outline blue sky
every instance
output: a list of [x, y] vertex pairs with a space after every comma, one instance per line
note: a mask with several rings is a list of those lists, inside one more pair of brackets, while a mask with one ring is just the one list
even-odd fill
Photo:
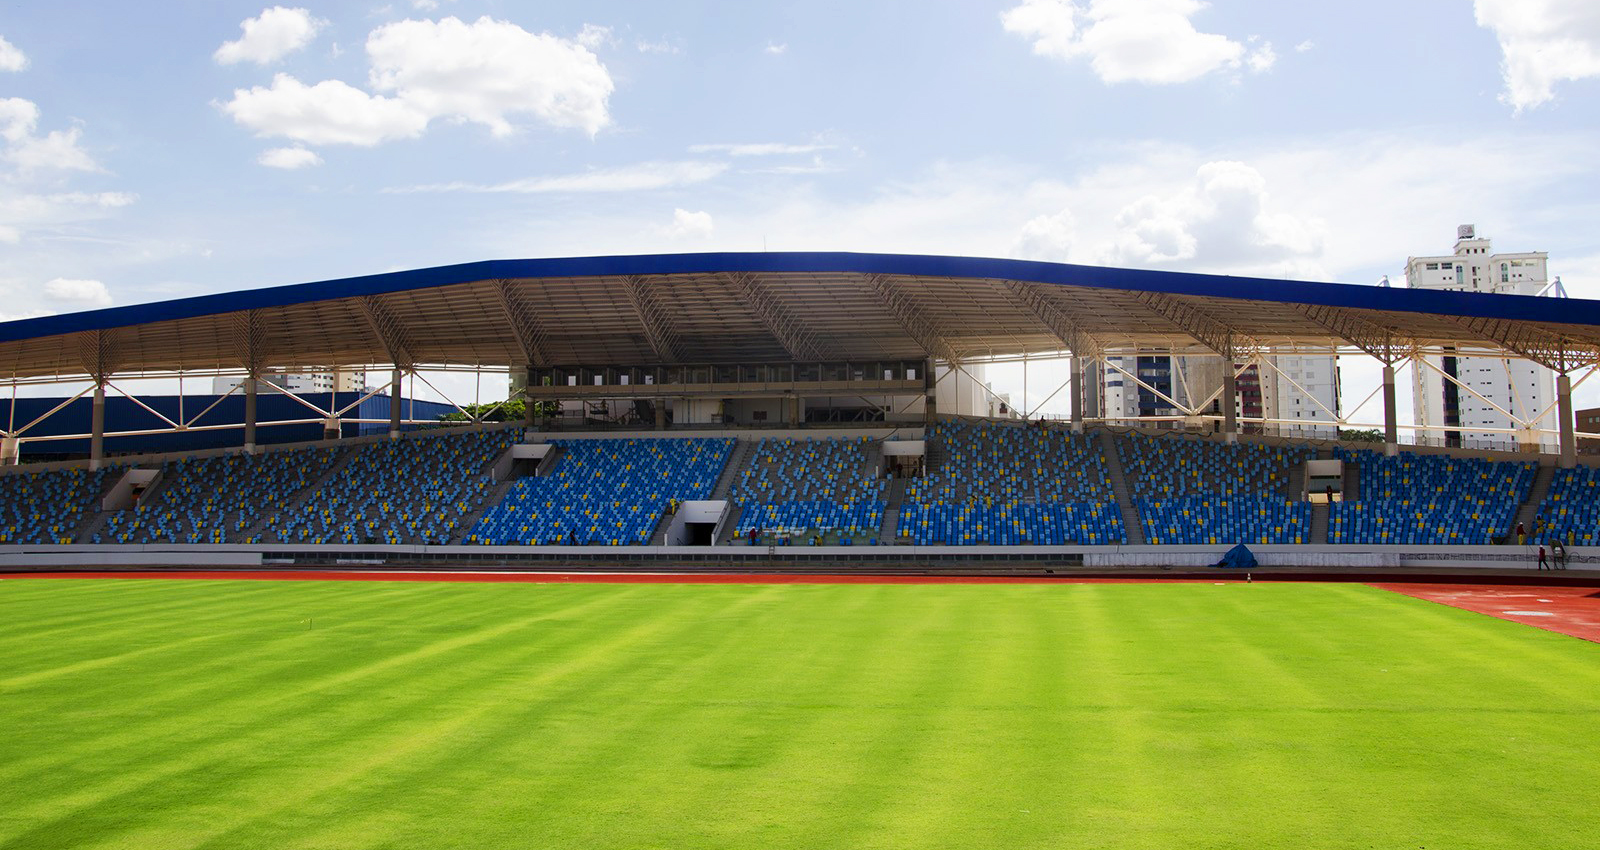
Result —
[[0, 314], [20, 316], [495, 257], [718, 250], [872, 250], [988, 255], [1369, 283], [1385, 273], [1399, 281], [1407, 255], [1448, 252], [1456, 224], [1473, 222], [1503, 250], [1544, 250], [1573, 294], [1600, 298], [1600, 131], [1600, 5], [1587, 0], [1419, 0], [1325, 4], [1175, 0], [1005, 0], [1001, 2], [585, 3], [440, 0], [287, 5], [189, 0], [151, 4], [61, 1], [0, 5]]

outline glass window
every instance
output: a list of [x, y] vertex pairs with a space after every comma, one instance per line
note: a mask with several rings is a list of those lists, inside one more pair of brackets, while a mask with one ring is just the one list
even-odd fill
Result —
[[1501, 263], [1501, 282], [1508, 282], [1509, 268], [1508, 263]]

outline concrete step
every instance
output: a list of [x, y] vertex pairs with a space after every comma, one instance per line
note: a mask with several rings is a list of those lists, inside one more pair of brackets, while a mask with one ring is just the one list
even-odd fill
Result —
[[1527, 496], [1516, 511], [1512, 526], [1513, 530], [1517, 523], [1521, 523], [1531, 536], [1534, 530], [1539, 508], [1549, 491], [1556, 469], [1553, 465], [1539, 465]]
[[724, 468], [716, 483], [710, 498], [714, 500], [728, 499], [732, 487], [740, 474], [748, 466], [758, 441], [739, 439], [731, 452]]
[[1330, 512], [1330, 505], [1325, 502], [1316, 502], [1311, 504], [1311, 520], [1308, 543], [1321, 545], [1328, 543], [1328, 536]]
[[1130, 545], [1143, 545], [1147, 542], [1141, 519], [1131, 500], [1131, 492], [1121, 460], [1116, 447], [1116, 442], [1111, 432], [1102, 429], [1098, 431], [1101, 452], [1111, 478], [1112, 487]]
[[515, 479], [509, 478], [493, 485], [481, 501], [462, 516], [461, 521], [450, 540], [451, 544], [458, 544], [463, 542], [474, 526], [491, 507], [500, 503], [514, 484]]

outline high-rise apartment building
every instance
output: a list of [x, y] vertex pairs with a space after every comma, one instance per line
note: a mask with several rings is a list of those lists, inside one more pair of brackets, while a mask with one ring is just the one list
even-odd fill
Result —
[[[1554, 439], [1524, 429], [1512, 419], [1532, 420], [1534, 429], [1555, 429], [1554, 378], [1552, 371], [1528, 360], [1497, 356], [1465, 356], [1446, 351], [1414, 366], [1413, 392], [1415, 419], [1421, 437], [1448, 445], [1502, 446], [1510, 449], [1515, 443], [1554, 446]], [[1407, 266], [1408, 287], [1502, 294], [1543, 295], [1548, 288], [1548, 257], [1545, 252], [1493, 253], [1490, 239], [1477, 237], [1474, 225], [1461, 225], [1453, 255], [1410, 257]], [[1486, 429], [1519, 429], [1518, 433]]]

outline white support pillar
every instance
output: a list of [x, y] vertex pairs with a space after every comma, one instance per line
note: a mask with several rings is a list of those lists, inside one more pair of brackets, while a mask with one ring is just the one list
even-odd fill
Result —
[[1083, 359], [1074, 352], [1071, 361], [1071, 387], [1069, 400], [1070, 406], [1071, 426], [1073, 433], [1082, 433], [1084, 429], [1083, 412], [1086, 389], [1084, 385], [1085, 374]]
[[1223, 416], [1223, 433], [1225, 441], [1229, 443], [1237, 443], [1237, 379], [1231, 357], [1223, 357], [1223, 384], [1220, 399]]
[[244, 380], [245, 398], [244, 427], [244, 450], [246, 454], [255, 454], [257, 447], [257, 428], [258, 378], [247, 374]]
[[0, 466], [14, 466], [20, 462], [20, 439], [11, 435], [0, 439]]
[[1571, 395], [1571, 383], [1569, 375], [1564, 372], [1557, 375], [1556, 385], [1557, 393], [1557, 405], [1560, 463], [1560, 468], [1568, 469], [1576, 467], [1576, 446], [1574, 430], [1574, 414]]
[[335, 415], [324, 418], [323, 436], [323, 440], [336, 440], [342, 438], [342, 423], [339, 416]]
[[1398, 431], [1394, 367], [1391, 363], [1385, 363], [1382, 370], [1382, 377], [1385, 454], [1392, 457], [1398, 455]]
[[403, 375], [401, 370], [397, 368], [392, 371], [390, 399], [390, 419], [389, 436], [391, 440], [399, 438], [401, 431], [401, 418], [403, 395]]
[[101, 468], [104, 456], [105, 408], [105, 382], [101, 380], [96, 383], [92, 399], [91, 418], [90, 458], [89, 470], [93, 471]]

